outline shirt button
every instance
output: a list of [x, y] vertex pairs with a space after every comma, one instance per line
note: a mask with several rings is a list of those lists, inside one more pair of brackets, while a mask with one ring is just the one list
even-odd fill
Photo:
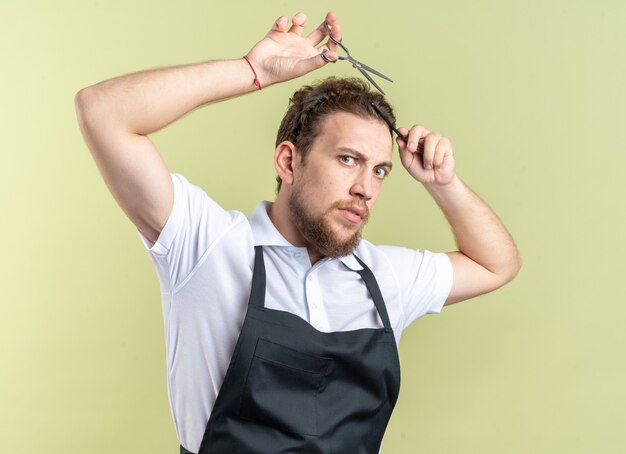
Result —
[[308, 280], [311, 281], [313, 280], [313, 276], [311, 275], [309, 275]]

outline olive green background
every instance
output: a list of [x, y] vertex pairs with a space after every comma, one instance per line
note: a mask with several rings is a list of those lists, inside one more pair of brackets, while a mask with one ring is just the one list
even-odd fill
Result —
[[[278, 15], [306, 11], [313, 28], [328, 10], [337, 11], [346, 43], [355, 56], [392, 77], [396, 83], [382, 82], [403, 126], [420, 122], [452, 139], [459, 175], [493, 207], [515, 237], [525, 263], [517, 279], [505, 288], [417, 321], [402, 338], [403, 387], [382, 447], [386, 453], [626, 453], [626, 351], [624, 268], [626, 224], [624, 220], [626, 3], [619, 1], [439, 1], [435, 2], [297, 1], [234, 2], [96, 1], [61, 0], [54, 2], [2, 2], [0, 36], [0, 166], [1, 237], [0, 390], [0, 453], [175, 453], [177, 442], [167, 400], [163, 330], [158, 280], [135, 230], [109, 194], [79, 133], [72, 98], [80, 88], [107, 78], [143, 69], [221, 58], [238, 58], [263, 36]], [[272, 199], [274, 187], [272, 158], [274, 135], [290, 94], [302, 83], [330, 75], [356, 75], [348, 63], [339, 63], [298, 80], [195, 112], [153, 137], [172, 171], [183, 173], [227, 208], [249, 213], [260, 198]], [[440, 251], [455, 248], [447, 223], [423, 189], [399, 168], [387, 182], [365, 234], [373, 242]]]

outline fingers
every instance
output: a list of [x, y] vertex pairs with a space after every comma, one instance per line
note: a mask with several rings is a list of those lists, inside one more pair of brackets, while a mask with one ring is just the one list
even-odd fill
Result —
[[[342, 37], [340, 24], [336, 20], [335, 13], [329, 12], [326, 17], [325, 22], [329, 27], [331, 31], [330, 33], [332, 37], [337, 41], [341, 41]], [[326, 42], [323, 47], [328, 49], [327, 57], [331, 58], [334, 62], [338, 60], [338, 56], [337, 52], [338, 45], [333, 40], [329, 38]], [[325, 35], [328, 33], [324, 23], [320, 24], [324, 29]]]
[[[313, 31], [306, 37], [307, 40], [311, 45], [316, 46], [320, 44], [328, 35], [328, 31], [325, 24], [330, 28], [332, 37], [339, 41], [341, 40], [341, 29], [334, 12], [328, 12], [324, 21]], [[338, 59], [338, 55], [336, 51], [338, 45], [329, 38], [325, 44], [319, 48], [325, 55], [324, 61], [329, 62], [336, 62]]]
[[272, 32], [273, 31], [285, 32], [287, 30], [288, 20], [286, 16], [280, 16], [275, 22], [272, 28]]
[[440, 169], [444, 163], [444, 159], [452, 154], [452, 149], [451, 142], [445, 137], [437, 133], [431, 131], [420, 125], [414, 125], [410, 131], [405, 128], [399, 128], [400, 133], [407, 137], [409, 143], [406, 143], [402, 137], [397, 137], [397, 142], [400, 147], [411, 153], [422, 152], [421, 157], [422, 167], [426, 170]]
[[442, 167], [444, 162], [445, 157], [447, 157], [452, 151], [451, 142], [446, 138], [441, 136], [441, 140], [438, 143], [436, 147], [432, 165], [434, 169], [438, 169]]
[[[329, 12], [326, 16], [324, 21], [312, 32], [303, 39], [307, 42], [314, 48], [322, 42], [328, 35], [328, 31], [325, 25], [326, 23], [331, 30], [331, 34], [336, 40], [341, 40], [341, 31], [335, 13]], [[307, 24], [307, 18], [304, 13], [299, 12], [291, 18], [291, 25], [289, 28], [289, 19], [285, 16], [280, 16], [275, 22], [270, 33], [286, 33], [300, 37], [302, 35]], [[318, 68], [328, 63], [333, 63], [337, 61], [339, 57], [336, 51], [338, 45], [329, 38], [325, 44], [317, 49], [320, 52], [309, 62], [310, 70]]]
[[335, 31], [338, 26], [335, 13], [329, 12], [326, 16], [325, 20], [314, 30], [308, 35], [306, 39], [313, 45], [315, 46], [321, 43], [328, 34], [325, 23], [329, 25], [329, 26], [333, 32], [333, 37], [340, 39], [341, 36], [339, 30]]
[[442, 185], [450, 183], [455, 175], [455, 166], [451, 143], [447, 138], [420, 125], [414, 125], [410, 130], [403, 128], [397, 129], [406, 139], [400, 136], [396, 138], [399, 149], [400, 158], [403, 165], [414, 178], [424, 184], [436, 183]]
[[429, 133], [424, 138], [424, 149], [422, 159], [424, 169], [429, 170], [438, 169], [442, 167], [445, 157], [452, 153], [452, 149], [450, 141], [446, 138], [436, 133]]
[[326, 17], [325, 21], [329, 26], [331, 30], [331, 34], [337, 41], [341, 41], [342, 38], [340, 25], [337, 21], [335, 13], [329, 12]]
[[[408, 143], [406, 144], [407, 150], [413, 153], [419, 151], [423, 151], [424, 147], [424, 138], [432, 132], [423, 126], [419, 125], [414, 125], [409, 132], [404, 128], [399, 129], [404, 135], [408, 137]], [[403, 132], [403, 130], [407, 132]]]
[[289, 22], [287, 16], [280, 16], [275, 22], [272, 28], [272, 31], [284, 32], [288, 32], [293, 33], [297, 35], [301, 35], [305, 27], [307, 22], [307, 18], [305, 14], [300, 12], [293, 16], [292, 21], [292, 26], [287, 30]]
[[292, 25], [289, 30], [290, 33], [298, 34], [296, 35], [300, 36], [305, 28], [307, 22], [307, 18], [305, 14], [300, 12], [293, 16], [292, 21]]

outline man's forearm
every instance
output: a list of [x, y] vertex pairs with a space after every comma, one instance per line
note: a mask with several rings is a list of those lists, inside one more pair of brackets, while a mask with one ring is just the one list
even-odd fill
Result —
[[456, 176], [452, 182], [444, 186], [430, 185], [425, 186], [445, 215], [451, 226], [459, 251], [484, 268], [500, 278], [503, 282], [507, 282], [515, 276], [521, 267], [521, 258], [512, 238], [502, 223], [492, 210]]
[[[79, 91], [75, 97], [75, 105], [79, 126], [88, 147], [110, 191], [134, 225], [151, 241], [156, 241], [170, 214], [174, 201], [174, 189], [169, 171], [163, 159], [148, 136], [202, 105], [236, 96], [281, 82], [294, 79], [324, 66], [330, 61], [338, 59], [335, 40], [341, 40], [340, 27], [333, 12], [329, 12], [321, 25], [307, 36], [301, 36], [307, 20], [305, 14], [297, 14], [292, 19], [290, 28], [287, 16], [279, 17], [265, 36], [252, 47], [244, 59], [217, 61], [144, 71], [111, 79]], [[334, 41], [328, 38], [324, 23], [331, 27]], [[326, 59], [320, 57], [322, 51], [326, 52]]]
[[161, 129], [196, 108], [208, 103], [240, 95], [258, 89], [253, 83], [254, 75], [244, 59], [234, 60], [212, 61], [203, 63], [138, 72], [108, 80], [82, 90], [77, 96], [77, 103], [85, 110], [90, 111], [103, 121], [111, 122], [131, 133], [147, 135]]

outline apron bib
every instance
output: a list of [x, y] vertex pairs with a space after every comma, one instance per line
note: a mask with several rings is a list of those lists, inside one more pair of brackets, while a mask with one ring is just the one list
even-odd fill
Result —
[[[400, 383], [400, 368], [395, 340], [381, 292], [371, 270], [357, 257], [364, 270], [357, 271], [365, 282], [383, 324], [383, 328], [367, 328], [350, 331], [325, 333], [317, 330], [293, 313], [265, 308], [265, 270], [262, 247], [257, 245], [250, 299], [245, 319], [231, 361], [208, 422], [198, 454], [234, 454], [325, 453], [375, 454], [379, 451], [382, 438], [398, 396]], [[190, 452], [181, 447], [181, 454]]]

